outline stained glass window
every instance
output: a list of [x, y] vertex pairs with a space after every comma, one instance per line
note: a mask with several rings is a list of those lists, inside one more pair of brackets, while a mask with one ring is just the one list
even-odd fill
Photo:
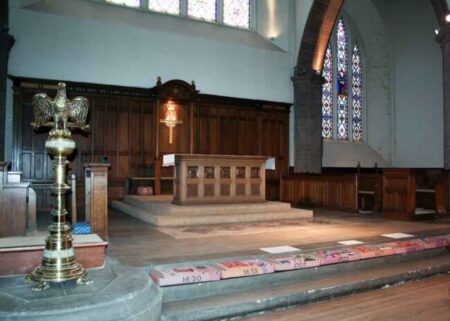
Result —
[[[322, 88], [322, 135], [324, 139], [334, 139], [342, 141], [347, 141], [349, 140], [357, 142], [363, 141], [363, 72], [362, 57], [359, 46], [355, 41], [351, 41], [345, 26], [343, 19], [339, 19], [336, 29], [336, 36], [331, 39], [326, 50], [324, 60], [322, 74], [324, 81]], [[336, 52], [332, 51], [331, 42], [336, 44]]]
[[140, 0], [105, 0], [108, 2], [123, 5], [131, 7], [139, 7], [140, 5]]
[[322, 134], [323, 138], [328, 139], [333, 139], [333, 59], [331, 46], [329, 43], [328, 45], [325, 56], [323, 67], [322, 75], [324, 78], [324, 82], [322, 86]]
[[216, 0], [188, 0], [188, 14], [189, 16], [201, 19], [208, 21], [216, 21]]
[[167, 13], [172, 14], [179, 14], [180, 12], [180, 0], [149, 0], [149, 9], [155, 11]]
[[353, 48], [352, 55], [352, 132], [354, 141], [362, 141], [362, 75], [361, 56], [360, 51], [356, 43]]
[[338, 23], [337, 34], [337, 140], [348, 140], [348, 68], [347, 39], [347, 33], [342, 19], [340, 19]]
[[223, 0], [223, 22], [228, 25], [243, 28], [249, 28], [250, 24], [250, 0]]

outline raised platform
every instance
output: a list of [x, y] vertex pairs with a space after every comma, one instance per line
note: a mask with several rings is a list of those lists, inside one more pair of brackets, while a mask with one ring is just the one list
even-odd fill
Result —
[[[57, 320], [81, 320], [111, 321], [126, 320], [194, 321], [240, 318], [255, 313], [265, 313], [271, 311], [395, 285], [410, 281], [417, 281], [429, 276], [443, 274], [450, 270], [450, 254], [448, 248], [430, 249], [409, 253], [320, 266], [319, 267], [276, 272], [253, 276], [222, 279], [217, 281], [157, 287], [149, 276], [152, 269], [187, 268], [200, 265], [205, 266], [227, 261], [261, 259], [279, 255], [264, 253], [260, 248], [273, 246], [290, 245], [301, 249], [299, 253], [329, 250], [341, 246], [335, 242], [352, 239], [371, 244], [390, 242], [395, 240], [382, 235], [402, 232], [420, 238], [435, 235], [450, 234], [450, 223], [446, 220], [431, 222], [395, 222], [349, 213], [324, 213], [318, 210], [314, 219], [303, 219], [309, 223], [289, 232], [275, 232], [268, 226], [265, 233], [256, 234], [212, 236], [201, 238], [178, 239], [160, 232], [162, 228], [155, 228], [128, 215], [111, 211], [109, 215], [110, 222], [108, 254], [114, 258], [107, 258], [105, 268], [89, 270], [89, 274], [96, 282], [90, 286], [74, 286], [70, 283], [52, 285], [50, 289], [40, 293], [31, 292], [32, 285], [24, 283], [24, 277], [0, 277], [0, 320], [50, 321]], [[246, 224], [233, 224], [236, 228]], [[270, 226], [276, 222], [270, 224], [254, 223]]]
[[162, 298], [161, 291], [148, 277], [143, 268], [136, 268], [126, 267], [114, 260], [108, 260], [105, 269], [89, 271], [89, 277], [93, 279], [94, 283], [90, 285], [76, 285], [72, 281], [55, 284], [51, 284], [50, 288], [42, 292], [35, 292], [31, 290], [33, 284], [26, 283], [24, 277], [16, 277], [0, 278], [0, 320], [17, 321], [83, 321], [87, 320], [104, 321], [160, 321]]
[[[4, 276], [26, 274], [30, 273], [35, 267], [41, 264], [44, 248], [46, 233], [40, 236], [0, 238], [0, 276]], [[95, 268], [100, 268], [104, 266], [105, 260], [105, 255], [106, 247], [108, 243], [95, 234], [87, 235], [73, 235], [74, 243], [73, 242], [76, 257], [78, 262], [88, 269]]]
[[[400, 284], [410, 281], [415, 281], [438, 274], [446, 274], [450, 269], [450, 255], [448, 247], [441, 247], [413, 252], [339, 263], [316, 267], [279, 272], [200, 283], [194, 283], [162, 287], [164, 305], [162, 320], [167, 321], [192, 321], [233, 319], [251, 314], [258, 313], [300, 305]], [[161, 270], [176, 268], [185, 271], [187, 266], [203, 266], [217, 263], [222, 260], [215, 260], [177, 264], [170, 264], [150, 267]], [[228, 258], [235, 261], [253, 259], [263, 259], [267, 256], [254, 256], [256, 257]]]
[[123, 202], [119, 201], [112, 202], [112, 208], [130, 215], [155, 226], [174, 226], [195, 225], [250, 222], [255, 222], [307, 218], [313, 218], [313, 211], [309, 210], [291, 208], [289, 203], [276, 202], [233, 204], [203, 205], [176, 205], [171, 203], [172, 195], [156, 196], [142, 196], [126, 195]]

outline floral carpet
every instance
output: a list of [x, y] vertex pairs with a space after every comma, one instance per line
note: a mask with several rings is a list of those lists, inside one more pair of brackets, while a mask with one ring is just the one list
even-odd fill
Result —
[[296, 230], [313, 229], [319, 225], [328, 224], [335, 224], [339, 223], [329, 219], [317, 218], [313, 218], [311, 219], [305, 219], [287, 220], [268, 222], [242, 223], [209, 225], [188, 226], [166, 227], [162, 227], [156, 228], [162, 232], [177, 239], [200, 238], [204, 237], [221, 236], [243, 235], [254, 234], [290, 231]]

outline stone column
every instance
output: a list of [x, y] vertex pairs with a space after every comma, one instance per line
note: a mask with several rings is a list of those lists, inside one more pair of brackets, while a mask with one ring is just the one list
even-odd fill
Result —
[[4, 153], [5, 147], [5, 128], [6, 106], [6, 94], [7, 72], [9, 52], [14, 42], [14, 38], [9, 34], [8, 19], [8, 1], [0, 1], [0, 160], [3, 160], [5, 157]]
[[[444, 104], [443, 108], [444, 134], [444, 169], [450, 170], [450, 24], [448, 23], [440, 26], [439, 33], [435, 39], [440, 43], [442, 48], [443, 64], [443, 98]], [[450, 200], [450, 188], [447, 183], [448, 200]], [[450, 172], [448, 172], [449, 177], [450, 178]], [[447, 203], [447, 209], [449, 206]], [[448, 180], [450, 183], [450, 179]]]
[[299, 173], [321, 173], [323, 148], [322, 150], [322, 122], [321, 118], [322, 82], [322, 76], [314, 71], [303, 72], [294, 76], [292, 79], [294, 88], [295, 128], [295, 155], [295, 165], [294, 172]]
[[448, 170], [450, 169], [450, 24], [447, 24], [440, 27], [439, 33], [436, 39], [441, 45], [442, 49], [443, 59], [443, 81], [444, 119], [444, 168]]

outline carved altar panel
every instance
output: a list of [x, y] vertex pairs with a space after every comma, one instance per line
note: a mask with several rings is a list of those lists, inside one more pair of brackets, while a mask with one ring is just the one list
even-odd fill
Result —
[[259, 156], [215, 155], [179, 154], [175, 156], [175, 165], [174, 196], [173, 203], [181, 205], [196, 204], [246, 203], [265, 202], [265, 165], [266, 157]]

